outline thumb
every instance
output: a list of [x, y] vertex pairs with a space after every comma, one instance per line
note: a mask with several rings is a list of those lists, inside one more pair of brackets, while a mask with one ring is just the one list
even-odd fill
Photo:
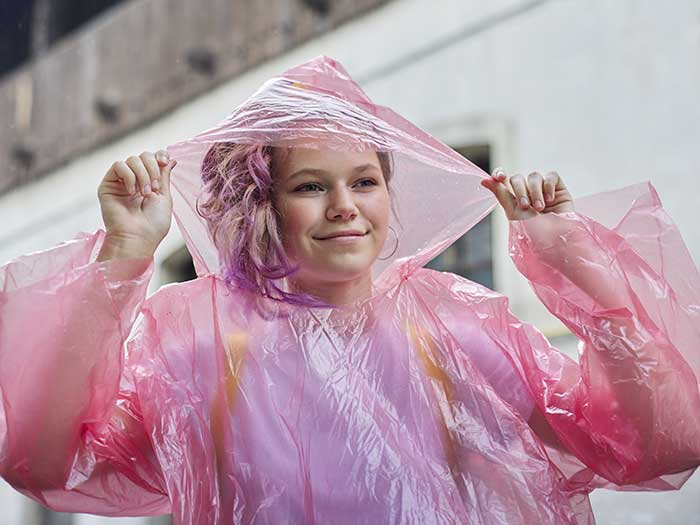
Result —
[[508, 219], [512, 219], [516, 216], [517, 208], [517, 203], [514, 195], [509, 190], [506, 185], [501, 182], [497, 181], [492, 178], [488, 178], [481, 181], [481, 185], [493, 193], [499, 203], [503, 208]]
[[161, 190], [163, 194], [168, 197], [172, 196], [171, 195], [170, 184], [170, 177], [172, 169], [177, 165], [177, 160], [171, 160], [161, 171], [161, 177], [162, 185]]
[[162, 149], [157, 152], [155, 156], [157, 161], [160, 166], [164, 166], [168, 164], [170, 160], [168, 151], [166, 149]]

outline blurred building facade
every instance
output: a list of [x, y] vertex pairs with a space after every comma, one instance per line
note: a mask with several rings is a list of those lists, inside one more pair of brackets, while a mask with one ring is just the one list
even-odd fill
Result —
[[[612, 2], [495, 0], [487, 4], [473, 0], [270, 0], [263, 2], [252, 0], [134, 0], [103, 3], [101, 14], [65, 36], [37, 47], [29, 62], [8, 66], [0, 80], [0, 205], [0, 264], [27, 252], [44, 249], [86, 231], [102, 228], [96, 193], [98, 183], [113, 162], [184, 139], [219, 122], [266, 79], [321, 53], [339, 59], [375, 102], [386, 105], [456, 149], [487, 171], [502, 165], [509, 173], [556, 170], [563, 176], [575, 197], [651, 179], [679, 226], [696, 261], [700, 260], [700, 230], [696, 229], [698, 189], [694, 185], [694, 151], [700, 132], [700, 5], [694, 0], [679, 0], [663, 11], [635, 0]], [[534, 323], [564, 351], [576, 358], [576, 341], [544, 310], [508, 257], [506, 220], [499, 210], [430, 265], [470, 276], [508, 295], [515, 315]], [[657, 523], [700, 523], [697, 505], [700, 487], [696, 474], [678, 494], [592, 494], [599, 523]], [[0, 481], [0, 505], [7, 523], [37, 524], [168, 523], [167, 518], [106, 519], [84, 515], [68, 516], [44, 511]], [[151, 292], [168, 282], [193, 277], [189, 258], [176, 225], [158, 250]]]

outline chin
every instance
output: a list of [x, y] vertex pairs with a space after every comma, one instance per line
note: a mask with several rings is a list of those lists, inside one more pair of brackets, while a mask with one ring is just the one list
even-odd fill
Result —
[[315, 264], [313, 268], [307, 273], [314, 278], [332, 282], [341, 282], [360, 277], [370, 271], [374, 260], [368, 257], [362, 257], [361, 259], [349, 261], [329, 261], [325, 264]]

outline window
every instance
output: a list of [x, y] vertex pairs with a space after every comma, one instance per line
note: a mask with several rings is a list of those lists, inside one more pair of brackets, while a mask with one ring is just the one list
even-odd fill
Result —
[[[483, 219], [466, 234], [459, 239], [447, 249], [427, 264], [427, 268], [454, 273], [493, 289], [493, 272], [491, 240], [491, 215]], [[490, 151], [489, 145], [475, 145], [456, 148], [454, 149], [489, 174], [491, 172]]]
[[124, 0], [28, 0], [23, 2], [15, 1], [0, 2], [0, 77], [33, 57], [42, 53], [59, 40], [109, 8], [122, 2]]
[[73, 518], [74, 514], [55, 512], [44, 507], [40, 507], [40, 516], [39, 525], [73, 525], [74, 521]]
[[176, 282], [185, 282], [196, 278], [196, 273], [192, 258], [184, 245], [165, 260], [162, 265], [162, 274], [161, 285]]

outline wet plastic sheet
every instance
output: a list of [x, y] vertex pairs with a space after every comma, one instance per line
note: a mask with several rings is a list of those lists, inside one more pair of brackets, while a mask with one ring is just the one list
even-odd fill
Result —
[[[173, 173], [176, 217], [200, 276], [187, 283], [165, 286], [146, 300], [153, 260], [95, 262], [105, 232], [83, 233], [68, 243], [9, 262], [0, 272], [1, 475], [19, 491], [55, 509], [116, 516], [173, 513], [174, 524], [289, 523], [471, 523], [475, 524], [594, 523], [586, 494], [598, 486], [626, 490], [667, 490], [680, 487], [700, 462], [700, 349], [700, 278], [679, 234], [649, 183], [577, 200], [577, 211], [511, 223], [511, 255], [544, 304], [582, 340], [580, 365], [550, 346], [540, 332], [512, 316], [505, 297], [461, 277], [421, 268], [494, 208], [495, 201], [478, 183], [486, 174], [388, 109], [373, 105], [338, 63], [322, 56], [269, 81], [219, 126], [168, 148], [179, 164]], [[390, 260], [377, 262], [373, 297], [341, 309], [291, 307], [228, 288], [220, 276], [220, 260], [203, 222], [194, 212], [201, 160], [211, 144], [223, 141], [393, 152], [396, 162], [393, 190], [399, 209], [399, 250]]]

